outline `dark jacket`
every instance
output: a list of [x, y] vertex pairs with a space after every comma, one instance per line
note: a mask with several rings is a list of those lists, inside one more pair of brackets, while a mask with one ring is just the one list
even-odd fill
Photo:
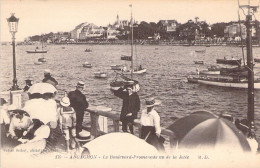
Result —
[[50, 75], [45, 75], [44, 80], [43, 78], [42, 82], [47, 83], [49, 83], [56, 87], [57, 84], [58, 86], [58, 82]]
[[118, 89], [120, 90], [114, 91], [114, 95], [122, 99], [123, 99], [123, 105], [121, 111], [120, 120], [121, 120], [125, 119], [127, 114], [132, 113], [133, 120], [137, 118], [137, 115], [140, 109], [140, 100], [138, 94], [135, 92], [133, 92], [130, 96], [127, 91], [123, 91], [123, 88]]
[[76, 89], [75, 91], [72, 91], [68, 93], [68, 96], [70, 100], [70, 106], [74, 108], [76, 112], [84, 112], [89, 105], [86, 99], [86, 96], [85, 95], [81, 93], [82, 92]]

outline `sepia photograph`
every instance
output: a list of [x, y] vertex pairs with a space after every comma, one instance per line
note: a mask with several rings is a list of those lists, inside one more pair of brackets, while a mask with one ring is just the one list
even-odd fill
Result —
[[1, 139], [0, 168], [57, 168], [80, 167], [100, 168], [104, 167], [121, 168], [149, 167], [154, 168], [245, 168], [257, 168], [260, 164], [260, 19], [260, 0], [53, 0], [0, 0], [1, 15], [0, 80]]

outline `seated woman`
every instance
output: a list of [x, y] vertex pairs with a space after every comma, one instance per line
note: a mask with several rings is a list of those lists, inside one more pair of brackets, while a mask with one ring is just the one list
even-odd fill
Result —
[[17, 140], [23, 143], [19, 145], [14, 148], [15, 150], [17, 149], [26, 150], [30, 152], [30, 154], [33, 154], [40, 153], [45, 149], [46, 145], [46, 140], [49, 136], [50, 134], [50, 130], [49, 126], [45, 125], [41, 121], [37, 119], [32, 119], [33, 123], [31, 129], [25, 132], [24, 132], [23, 136], [19, 139]]
[[24, 132], [31, 129], [33, 125], [33, 123], [29, 115], [26, 111], [17, 109], [15, 110], [10, 111], [11, 120], [9, 128], [9, 133], [11, 138], [15, 140], [17, 140], [23, 136]]
[[146, 105], [147, 109], [144, 109], [142, 112], [141, 119], [140, 119], [142, 127], [141, 130], [141, 138], [147, 140], [145, 141], [152, 145], [160, 152], [164, 152], [165, 150], [163, 145], [164, 139], [164, 138], [160, 136], [161, 131], [160, 122], [160, 117], [157, 112], [153, 109], [155, 105], [159, 105], [159, 102], [156, 102], [154, 98], [150, 98], [146, 100]]

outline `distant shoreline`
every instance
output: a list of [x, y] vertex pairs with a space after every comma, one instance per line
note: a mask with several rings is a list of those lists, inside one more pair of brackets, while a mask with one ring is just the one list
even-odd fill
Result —
[[[134, 45], [146, 45], [165, 46], [187, 46], [185, 47], [194, 46], [203, 46], [207, 47], [216, 46], [231, 46], [242, 47], [241, 42], [215, 42], [217, 43], [211, 42], [194, 42], [190, 43], [181, 41], [137, 41], [139, 42], [134, 42]], [[120, 40], [121, 41], [96, 41], [78, 42], [67, 42], [49, 43], [44, 44], [46, 45], [89, 45], [128, 45], [132, 44], [128, 41], [124, 41]], [[16, 45], [36, 45], [31, 43], [17, 42]], [[11, 45], [11, 43], [9, 42], [2, 42], [1, 45]], [[253, 47], [260, 47], [260, 44], [256, 43], [253, 43]], [[244, 45], [243, 43], [243, 47], [246, 47], [245, 43]]]

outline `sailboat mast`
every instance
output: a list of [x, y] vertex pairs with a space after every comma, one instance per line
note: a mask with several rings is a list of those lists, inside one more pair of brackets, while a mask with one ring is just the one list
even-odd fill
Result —
[[247, 17], [246, 15], [246, 20], [247, 38], [246, 42], [247, 44], [247, 59], [248, 77], [248, 107], [247, 118], [249, 122], [250, 125], [249, 125], [251, 129], [254, 128], [254, 76], [253, 65], [252, 46], [252, 25], [253, 25], [252, 21], [252, 17], [251, 12], [255, 12], [258, 7], [259, 6], [250, 6], [250, 4], [248, 5], [243, 5], [239, 7], [242, 8], [247, 8], [248, 12]]
[[131, 78], [133, 78], [133, 73], [134, 69], [133, 64], [133, 26], [132, 11], [132, 4], [130, 5], [131, 9]]

